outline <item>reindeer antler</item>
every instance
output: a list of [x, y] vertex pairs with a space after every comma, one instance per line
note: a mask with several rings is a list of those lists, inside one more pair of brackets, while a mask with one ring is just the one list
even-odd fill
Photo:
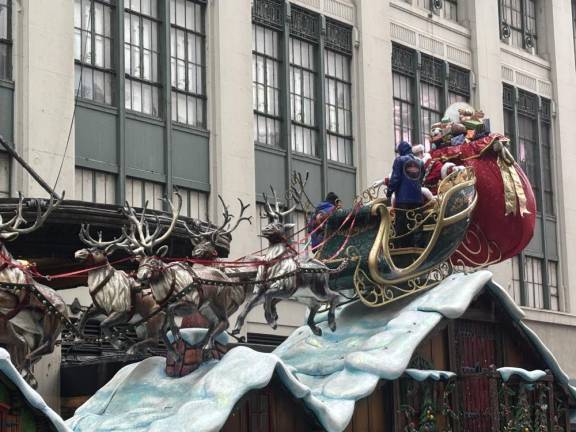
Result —
[[42, 214], [42, 200], [36, 200], [36, 218], [34, 222], [31, 226], [21, 228], [20, 225], [28, 223], [23, 216], [23, 208], [24, 198], [21, 192], [19, 192], [19, 199], [14, 217], [4, 224], [0, 215], [0, 232], [15, 234], [13, 237], [14, 238], [21, 234], [27, 234], [32, 232], [42, 226], [52, 212], [63, 200], [65, 193], [63, 192], [60, 198], [55, 198], [53, 195], [48, 202], [48, 206], [45, 212]]
[[128, 218], [130, 225], [129, 229], [123, 227], [122, 231], [129, 245], [131, 245], [132, 253], [136, 254], [142, 252], [147, 253], [152, 253], [154, 247], [163, 242], [170, 236], [175, 226], [178, 219], [182, 204], [182, 197], [176, 190], [177, 203], [176, 208], [171, 200], [164, 196], [163, 200], [169, 204], [172, 215], [171, 221], [169, 226], [163, 234], [161, 234], [162, 229], [158, 215], [154, 215], [156, 224], [153, 232], [150, 232], [150, 228], [149, 223], [146, 219], [146, 214], [148, 202], [146, 202], [139, 217], [134, 209], [133, 209], [127, 201], [121, 212]]
[[185, 222], [184, 224], [185, 228], [190, 236], [196, 241], [199, 241], [204, 238], [210, 239], [214, 244], [219, 236], [230, 234], [238, 228], [242, 221], [247, 221], [251, 224], [252, 220], [252, 216], [244, 216], [245, 211], [250, 207], [250, 204], [244, 204], [240, 198], [237, 198], [240, 204], [240, 213], [234, 225], [230, 228], [230, 224], [235, 216], [229, 212], [229, 207], [225, 202], [221, 195], [217, 195], [223, 207], [223, 212], [222, 214], [224, 218], [223, 222], [217, 228], [205, 230], [202, 232], [199, 224], [193, 220], [192, 224], [199, 233], [194, 232]]
[[80, 229], [79, 236], [80, 240], [88, 246], [101, 249], [108, 253], [116, 249], [120, 249], [130, 251], [129, 243], [127, 238], [124, 233], [119, 237], [113, 239], [109, 241], [102, 241], [102, 231], [98, 231], [98, 240], [94, 239], [90, 233], [90, 224], [82, 224]]

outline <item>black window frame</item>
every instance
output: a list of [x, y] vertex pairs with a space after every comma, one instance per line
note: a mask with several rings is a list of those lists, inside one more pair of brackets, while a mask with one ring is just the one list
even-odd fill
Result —
[[[253, 17], [252, 29], [253, 47], [252, 54], [253, 76], [253, 95], [253, 103], [254, 141], [256, 144], [268, 146], [275, 148], [283, 148], [281, 128], [284, 121], [281, 105], [282, 94], [284, 85], [281, 78], [284, 59], [282, 53], [282, 28], [271, 20], [267, 20], [263, 19], [259, 21]], [[273, 43], [276, 43], [276, 56], [272, 55], [266, 53], [266, 42], [265, 42], [264, 51], [259, 51], [257, 44], [257, 29], [261, 29], [264, 34], [263, 40], [266, 41], [266, 32], [270, 35]], [[264, 111], [258, 109], [258, 92], [254, 88], [262, 85], [264, 89]], [[258, 61], [262, 61], [264, 66], [264, 73], [263, 71], [264, 82], [256, 81], [255, 71], [257, 67]], [[258, 141], [258, 132], [261, 121], [266, 131], [264, 141]], [[274, 69], [272, 72], [276, 86], [269, 84], [268, 76], [268, 69], [271, 64]], [[269, 99], [270, 94], [269, 89], [276, 95], [277, 100], [271, 102]], [[266, 9], [267, 14], [272, 9]], [[261, 4], [255, 1], [254, 5]], [[271, 109], [271, 103], [275, 107]], [[280, 2], [278, 6], [281, 10]]]
[[[392, 70], [394, 111], [399, 104], [405, 104], [411, 107], [410, 125], [398, 124], [396, 112], [394, 112], [394, 122], [395, 138], [398, 130], [411, 130], [411, 136], [409, 141], [413, 144], [424, 144], [429, 131], [424, 129], [425, 123], [422, 112], [430, 109], [422, 105], [422, 84], [429, 85], [441, 90], [440, 95], [440, 109], [433, 110], [442, 116], [446, 109], [451, 103], [452, 98], [458, 96], [463, 102], [470, 103], [471, 94], [470, 83], [470, 71], [462, 67], [394, 42], [392, 46]], [[409, 86], [411, 94], [411, 101], [399, 98], [395, 91], [396, 83], [395, 79], [398, 75], [409, 81]], [[395, 146], [399, 143], [394, 141]]]
[[[320, 16], [303, 8], [292, 6], [290, 18], [287, 60], [289, 71], [289, 81], [287, 87], [287, 91], [290, 98], [290, 108], [291, 134], [290, 139], [291, 151], [303, 155], [315, 157], [320, 157], [319, 122], [318, 113], [322, 109], [318, 107], [324, 102], [319, 99], [318, 85], [319, 81], [319, 60]], [[301, 77], [309, 76], [312, 89], [310, 97], [306, 97], [302, 90], [299, 94], [295, 88], [297, 74]], [[301, 120], [294, 117], [303, 110], [307, 99], [312, 100], [312, 105], [308, 119]], [[307, 61], [308, 65], [304, 65], [302, 61], [302, 47], [306, 48], [307, 52], [311, 54]], [[300, 46], [300, 61], [296, 63], [295, 50], [296, 45]], [[306, 136], [309, 136], [309, 149], [306, 149]], [[300, 107], [295, 106], [296, 100], [300, 100]]]
[[[326, 97], [326, 80], [334, 78], [326, 73], [325, 54], [329, 50], [339, 55], [345, 55], [349, 68], [350, 82], [345, 83], [350, 86], [350, 98], [352, 102], [352, 50], [352, 26], [326, 17], [303, 7], [287, 3], [281, 0], [254, 0], [252, 4], [252, 19], [253, 29], [260, 26], [277, 32], [279, 43], [279, 54], [277, 59], [277, 65], [280, 71], [280, 112], [276, 116], [253, 109], [255, 126], [254, 141], [255, 145], [268, 149], [273, 148], [286, 153], [289, 160], [293, 155], [302, 158], [310, 158], [321, 162], [325, 167], [328, 163], [340, 165], [350, 168], [354, 168], [352, 120], [350, 123], [350, 135], [337, 134], [327, 128], [326, 119], [327, 108]], [[313, 45], [314, 54], [307, 71], [313, 71], [314, 93], [314, 124], [310, 125], [293, 118], [294, 111], [291, 101], [295, 98], [291, 83], [294, 68], [301, 68], [290, 61], [289, 52], [292, 40], [298, 40]], [[280, 124], [280, 138], [276, 145], [271, 145], [267, 142], [258, 142], [258, 118], [267, 118]], [[304, 152], [294, 146], [293, 129], [302, 127], [306, 128], [316, 135], [316, 152]], [[346, 156], [342, 158], [329, 157], [328, 140], [335, 136], [343, 142]], [[350, 102], [350, 116], [353, 116], [354, 108]], [[253, 76], [253, 87], [258, 83]], [[258, 54], [253, 48], [253, 57]]]
[[[500, 25], [500, 37], [502, 41], [511, 40], [511, 45], [529, 51], [533, 49], [537, 52], [537, 23], [538, 19], [537, 14], [537, 0], [499, 0], [498, 2]], [[507, 22], [512, 20], [508, 20], [506, 16], [506, 10], [509, 10], [511, 15], [515, 12], [520, 15], [520, 22]], [[520, 47], [515, 41], [514, 33], [518, 33], [522, 38], [522, 43]], [[518, 2], [519, 9], [512, 9], [512, 2]], [[532, 31], [529, 29], [531, 20], [533, 21], [533, 27]], [[533, 16], [529, 15], [531, 9], [533, 12]]]
[[[75, 67], [76, 96], [81, 99], [103, 104], [110, 106], [114, 106], [116, 102], [115, 85], [116, 73], [115, 66], [116, 44], [117, 33], [115, 24], [116, 10], [116, 0], [81, 0], [81, 7], [80, 13], [82, 18], [82, 5], [86, 1], [90, 2], [90, 30], [86, 30], [82, 27], [74, 27], [75, 32], [80, 30], [80, 59], [75, 57], [74, 61]], [[96, 34], [95, 11], [96, 5], [100, 5], [104, 8], [108, 8], [110, 12], [110, 36]], [[110, 40], [109, 67], [96, 65], [96, 35]], [[94, 73], [101, 73], [104, 85], [108, 76], [110, 94], [108, 99], [105, 84], [103, 92], [104, 96], [103, 100], [98, 100], [94, 92], [95, 82]], [[90, 46], [91, 57], [88, 61], [83, 59], [85, 49], [82, 32], [90, 32]], [[90, 72], [92, 97], [87, 97], [84, 91], [84, 87], [80, 81], [84, 82], [86, 70]], [[104, 57], [106, 57], [106, 51], [104, 48]], [[76, 7], [76, 1], [73, 6]], [[105, 20], [104, 14], [102, 19]]]
[[[171, 76], [171, 84], [172, 122], [187, 127], [193, 127], [205, 129], [207, 125], [206, 121], [207, 111], [206, 78], [206, 62], [207, 58], [206, 49], [206, 4], [205, 0], [184, 0], [186, 6], [189, 3], [200, 6], [200, 30], [197, 29], [193, 30], [172, 22], [172, 17], [176, 15], [176, 10], [171, 10], [176, 0], [170, 0], [169, 6], [170, 8], [170, 42], [168, 46], [170, 50], [171, 72], [172, 76], [176, 75], [177, 81], [177, 62], [182, 59], [172, 56], [172, 43], [178, 43], [173, 40], [174, 34], [172, 30], [184, 32], [184, 42], [185, 86], [184, 90], [175, 85]], [[196, 69], [200, 68], [200, 92], [192, 91], [187, 70], [188, 64], [192, 64]], [[196, 56], [200, 58], [200, 63], [193, 62], [189, 57], [189, 34], [200, 40], [200, 52], [196, 52]], [[179, 111], [177, 95], [184, 95], [186, 102], [186, 122], [179, 121], [178, 116]], [[190, 115], [188, 101], [192, 99], [196, 107], [196, 114], [194, 123], [189, 121]], [[200, 105], [201, 118], [198, 114], [198, 109]], [[196, 82], [196, 89], [198, 89], [198, 82]], [[176, 95], [176, 103], [174, 99]]]
[[3, 47], [5, 50], [5, 60], [4, 71], [0, 70], [0, 80], [12, 81], [12, 12], [12, 0], [3, 0], [5, 4], [0, 3], [0, 7], [6, 7], [6, 37], [0, 37], [0, 47]]
[[[534, 238], [527, 248], [513, 259], [513, 287], [516, 299], [522, 306], [551, 310], [562, 310], [559, 293], [561, 273], [560, 268], [561, 263], [558, 251], [558, 240], [555, 233], [557, 229], [557, 204], [554, 193], [554, 158], [552, 120], [552, 100], [504, 83], [503, 88], [503, 101], [505, 132], [512, 140], [511, 150], [518, 163], [525, 171], [535, 192], [537, 205], [536, 220], [537, 227], [535, 231], [540, 238]], [[526, 148], [521, 145], [523, 141], [535, 141], [535, 146], [531, 151], [534, 160], [527, 164], [523, 159], [524, 153], [528, 154]], [[523, 125], [528, 125], [533, 132], [529, 138], [527, 132], [520, 130]]]
[[[154, 118], [160, 118], [164, 115], [162, 107], [162, 74], [167, 71], [162, 71], [162, 59], [161, 44], [163, 36], [162, 30], [163, 22], [160, 10], [159, 2], [156, 2], [156, 16], [148, 15], [140, 11], [130, 9], [130, 2], [126, 2], [124, 6], [123, 17], [125, 24], [127, 19], [131, 22], [133, 16], [139, 20], [139, 45], [132, 44], [131, 29], [125, 25], [122, 46], [122, 55], [124, 55], [124, 77], [125, 93], [127, 94], [129, 85], [131, 98], [130, 106], [127, 105], [128, 99], [125, 95], [125, 103], [124, 109], [128, 112], [138, 113], [139, 115], [150, 116]], [[140, 105], [142, 109], [144, 107], [143, 90], [144, 86], [149, 86], [151, 93], [151, 112], [147, 113], [143, 109], [138, 110], [133, 108], [132, 87], [132, 82], [136, 83], [141, 85], [140, 96]], [[149, 51], [156, 56], [156, 81], [143, 78], [144, 60], [144, 51]], [[143, 40], [144, 28], [143, 22], [146, 20], [156, 25], [156, 50], [152, 49], [145, 49]], [[132, 47], [136, 47], [140, 50], [139, 59], [139, 65], [142, 70], [140, 76], [132, 75]], [[126, 62], [126, 47], [130, 46], [130, 62]], [[151, 62], [151, 74], [154, 74], [154, 61]], [[154, 104], [156, 94], [156, 102], [157, 112], [154, 114]], [[127, 42], [126, 35], [130, 33], [130, 42]], [[130, 67], [130, 72], [126, 72], [126, 67]]]

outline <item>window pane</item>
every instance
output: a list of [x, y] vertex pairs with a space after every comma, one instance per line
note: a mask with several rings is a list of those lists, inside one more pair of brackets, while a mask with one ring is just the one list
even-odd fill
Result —
[[111, 84], [112, 70], [112, 45], [111, 34], [112, 20], [111, 7], [106, 4], [91, 0], [76, 0], [74, 4], [74, 20], [75, 24], [74, 35], [74, 52], [76, 64], [75, 71], [77, 75], [76, 82], [82, 81], [81, 90], [77, 96], [103, 103], [112, 103]]
[[[172, 90], [177, 90], [172, 97], [176, 98], [175, 104], [178, 108], [178, 115], [172, 117], [178, 122], [192, 126], [205, 127], [203, 115], [205, 101], [204, 97], [205, 92], [203, 80], [204, 66], [205, 35], [193, 33], [193, 31], [199, 32], [204, 30], [198, 24], [204, 17], [204, 7], [189, 0], [175, 0], [172, 4], [175, 10], [172, 20], [171, 40]], [[203, 96], [196, 98], [190, 96]]]
[[253, 55], [252, 59], [253, 93], [253, 106], [255, 119], [254, 124], [254, 141], [263, 144], [275, 146], [280, 145], [279, 106], [278, 94], [279, 90], [279, 62], [276, 57], [278, 52], [278, 41], [277, 32], [255, 24], [253, 24]]

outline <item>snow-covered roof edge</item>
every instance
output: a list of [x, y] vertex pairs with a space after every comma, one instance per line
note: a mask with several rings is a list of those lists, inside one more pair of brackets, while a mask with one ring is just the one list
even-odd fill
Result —
[[29, 405], [43, 413], [47, 417], [58, 432], [69, 432], [71, 431], [59, 415], [52, 410], [45, 402], [39, 394], [24, 380], [11, 362], [9, 353], [4, 349], [0, 347], [0, 372], [4, 375], [19, 389]]

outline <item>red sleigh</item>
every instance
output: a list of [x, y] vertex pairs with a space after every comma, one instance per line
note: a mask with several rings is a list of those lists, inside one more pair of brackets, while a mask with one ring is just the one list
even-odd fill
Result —
[[463, 241], [451, 258], [452, 264], [471, 267], [480, 267], [503, 261], [516, 255], [527, 245], [532, 237], [535, 225], [536, 207], [535, 198], [529, 181], [522, 169], [514, 160], [507, 148], [509, 139], [502, 135], [493, 133], [482, 138], [455, 146], [450, 146], [431, 151], [431, 159], [426, 163], [427, 169], [426, 184], [433, 187], [440, 179], [441, 169], [444, 163], [451, 162], [458, 166], [473, 167], [477, 178], [476, 186], [478, 197], [477, 205], [472, 215], [472, 221]]

